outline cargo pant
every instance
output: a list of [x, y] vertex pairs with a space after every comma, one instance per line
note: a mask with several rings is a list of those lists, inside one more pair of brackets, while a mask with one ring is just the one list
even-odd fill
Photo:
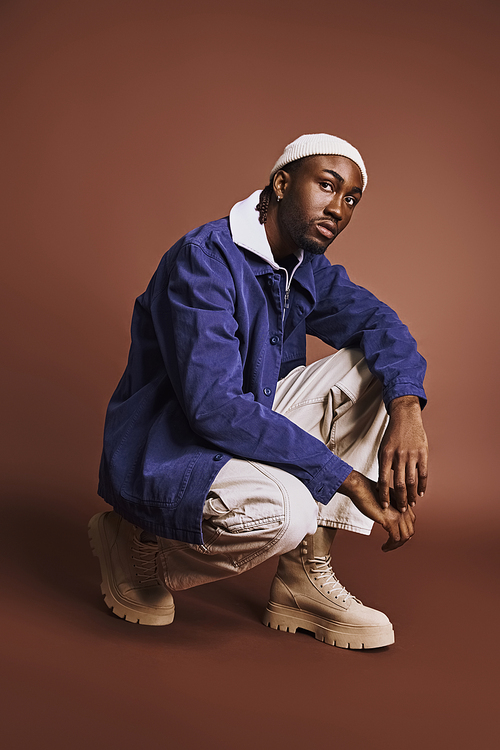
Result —
[[[327, 505], [318, 504], [303, 483], [291, 474], [269, 465], [233, 458], [223, 467], [212, 486], [205, 502], [203, 518], [203, 545], [194, 545], [160, 538], [160, 562], [168, 588], [176, 591], [241, 573], [273, 556], [293, 550], [307, 534], [313, 534], [318, 525], [344, 529], [363, 534], [370, 534], [373, 522], [361, 513], [346, 496], [336, 493]], [[363, 355], [359, 349], [345, 349], [310, 365], [296, 368], [278, 383], [273, 409], [283, 415], [326, 444], [330, 450], [364, 475], [376, 480], [378, 469], [378, 449], [388, 422], [388, 415], [382, 400], [381, 382], [370, 373]]]

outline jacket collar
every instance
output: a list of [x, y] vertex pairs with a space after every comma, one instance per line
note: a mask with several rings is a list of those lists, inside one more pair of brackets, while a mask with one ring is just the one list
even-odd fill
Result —
[[[265, 261], [276, 271], [281, 268], [274, 258], [267, 237], [264, 225], [260, 224], [256, 207], [259, 201], [261, 191], [257, 190], [246, 199], [235, 204], [229, 213], [229, 224], [233, 242], [243, 248], [250, 251]], [[297, 255], [299, 262], [296, 268], [301, 264], [304, 256], [303, 250], [298, 250]]]

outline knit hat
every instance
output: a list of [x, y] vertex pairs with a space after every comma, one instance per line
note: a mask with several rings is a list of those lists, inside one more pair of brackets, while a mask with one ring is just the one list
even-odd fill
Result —
[[270, 178], [271, 180], [275, 173], [286, 165], [301, 158], [314, 155], [336, 155], [346, 157], [352, 160], [360, 169], [362, 176], [363, 184], [362, 189], [365, 190], [367, 183], [367, 174], [365, 166], [359, 151], [346, 141], [338, 137], [322, 133], [320, 134], [307, 134], [301, 136], [286, 146], [285, 150], [274, 166], [271, 172]]

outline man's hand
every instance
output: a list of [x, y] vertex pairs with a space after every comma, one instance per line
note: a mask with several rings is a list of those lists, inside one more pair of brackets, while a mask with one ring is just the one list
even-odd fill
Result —
[[382, 547], [383, 552], [394, 550], [401, 546], [413, 536], [415, 531], [415, 514], [410, 506], [407, 511], [403, 513], [392, 507], [396, 504], [395, 495], [391, 489], [390, 494], [391, 505], [382, 509], [379, 495], [379, 491], [376, 483], [353, 469], [339, 489], [339, 492], [349, 497], [357, 508], [365, 515], [381, 525], [388, 534], [389, 538]]
[[422, 422], [419, 400], [417, 396], [403, 396], [392, 401], [389, 407], [390, 421], [379, 450], [379, 477], [378, 484], [381, 507], [387, 509], [390, 505], [390, 487], [391, 469], [394, 473], [394, 492], [397, 508], [404, 513], [408, 506], [414, 507], [418, 496], [423, 496], [426, 490], [427, 476], [428, 447], [426, 434]]

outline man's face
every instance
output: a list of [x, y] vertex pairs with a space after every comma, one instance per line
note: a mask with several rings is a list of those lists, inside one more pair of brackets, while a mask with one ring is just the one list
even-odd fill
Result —
[[323, 254], [331, 243], [349, 223], [354, 210], [362, 195], [362, 176], [359, 168], [352, 160], [341, 156], [321, 155], [307, 158], [288, 174], [285, 167], [279, 174], [275, 185], [282, 199], [278, 205], [277, 221], [282, 239], [287, 243], [315, 254]]

